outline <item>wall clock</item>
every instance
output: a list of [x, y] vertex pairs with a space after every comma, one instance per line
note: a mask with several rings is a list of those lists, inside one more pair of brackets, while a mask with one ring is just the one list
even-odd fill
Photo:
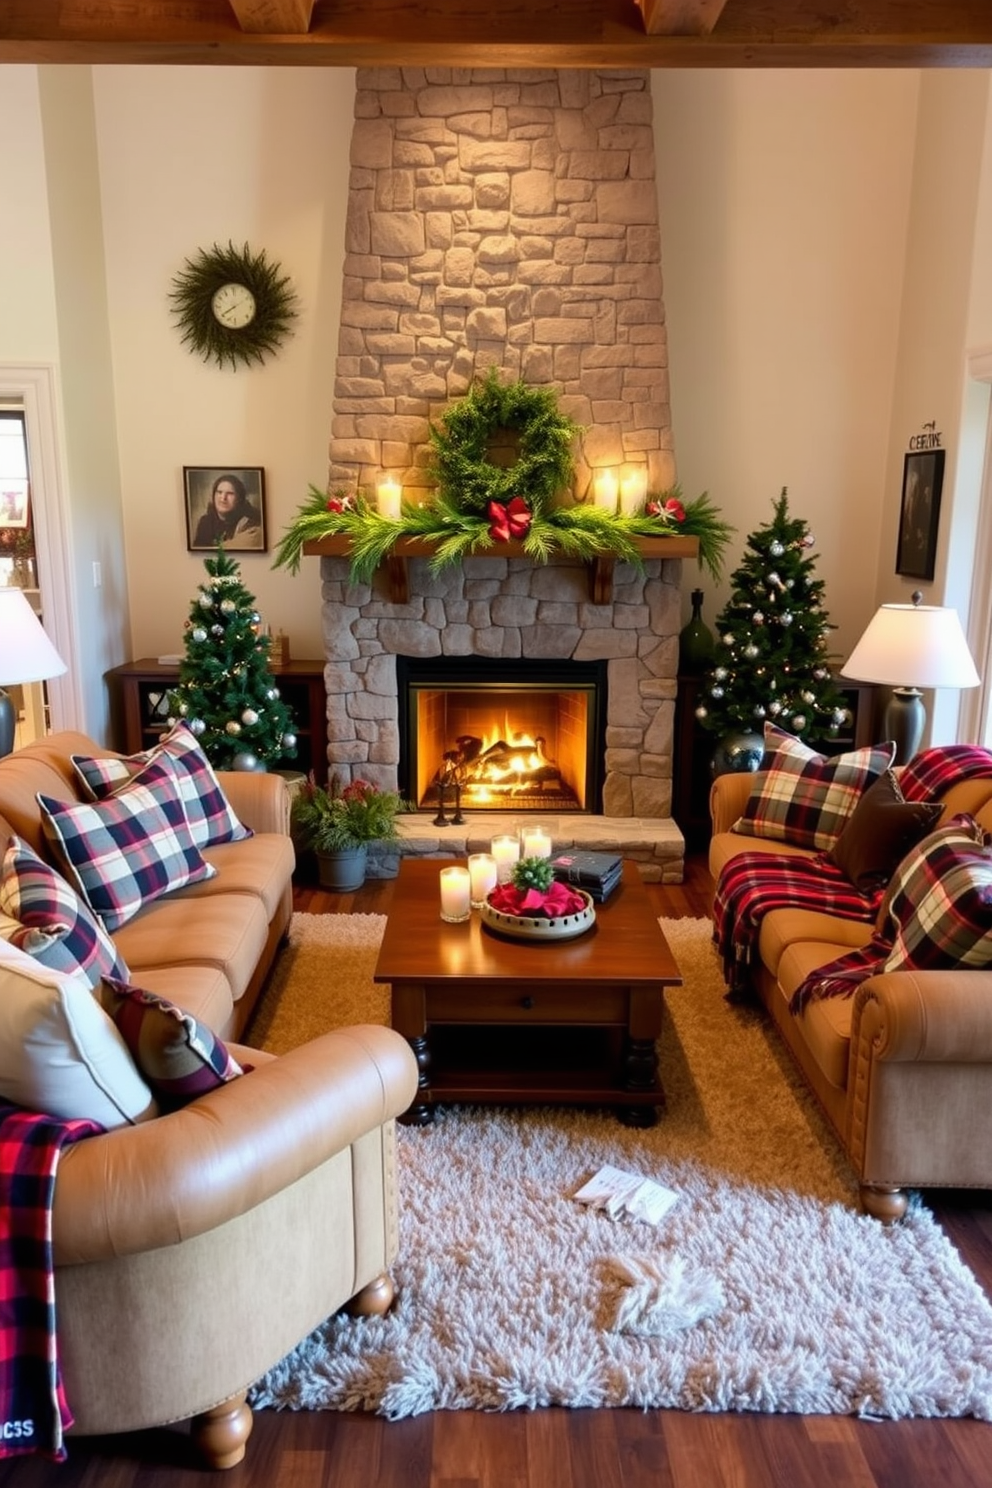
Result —
[[241, 249], [230, 243], [225, 249], [215, 244], [209, 249], [200, 249], [175, 276], [169, 298], [178, 329], [191, 352], [220, 367], [259, 363], [276, 351], [286, 337], [297, 314], [296, 297], [288, 277], [281, 273], [279, 264], [269, 260], [263, 251], [254, 254], [246, 243]]

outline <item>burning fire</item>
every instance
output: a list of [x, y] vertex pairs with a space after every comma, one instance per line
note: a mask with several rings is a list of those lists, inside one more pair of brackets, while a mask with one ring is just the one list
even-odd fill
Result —
[[460, 778], [465, 798], [477, 805], [486, 805], [501, 796], [527, 794], [551, 788], [560, 791], [564, 789], [559, 767], [546, 753], [544, 736], [518, 731], [508, 716], [504, 715], [502, 728], [495, 721], [485, 729], [483, 737], [462, 734], [456, 741], [456, 748], [448, 752], [446, 758]]

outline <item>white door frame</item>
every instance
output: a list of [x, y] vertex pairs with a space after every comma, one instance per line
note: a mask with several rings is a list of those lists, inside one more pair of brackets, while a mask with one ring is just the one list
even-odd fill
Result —
[[0, 363], [0, 397], [22, 402], [29, 463], [31, 507], [35, 535], [38, 576], [46, 632], [68, 669], [64, 675], [47, 681], [52, 729], [83, 729], [84, 710], [80, 687], [74, 575], [71, 560], [71, 517], [61, 455], [59, 400], [55, 365], [44, 363], [18, 364]]

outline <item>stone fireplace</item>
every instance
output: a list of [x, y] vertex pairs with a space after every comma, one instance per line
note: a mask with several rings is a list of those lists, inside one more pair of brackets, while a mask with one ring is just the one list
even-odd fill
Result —
[[[649, 492], [675, 484], [655, 185], [650, 74], [643, 72], [404, 69], [359, 70], [352, 141], [344, 285], [330, 452], [329, 488], [372, 490], [387, 474], [401, 483], [408, 501], [430, 497], [428, 425], [493, 365], [508, 378], [555, 388], [562, 410], [582, 426], [571, 500], [587, 500], [596, 470], [645, 470]], [[650, 822], [669, 818], [682, 561], [649, 559], [642, 570], [618, 564], [608, 595], [592, 585], [585, 564], [560, 558], [538, 566], [524, 558], [498, 556], [498, 549], [436, 574], [424, 557], [407, 559], [407, 597], [397, 602], [380, 574], [371, 585], [354, 585], [346, 558], [322, 558], [329, 766], [342, 780], [358, 774], [396, 789], [404, 748], [396, 658], [471, 658], [602, 665], [607, 680], [596, 716], [598, 760], [575, 813]]]

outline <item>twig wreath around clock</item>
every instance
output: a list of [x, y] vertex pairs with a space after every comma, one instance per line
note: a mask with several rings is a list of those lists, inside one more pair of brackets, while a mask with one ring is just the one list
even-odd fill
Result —
[[176, 323], [189, 350], [222, 368], [263, 362], [265, 357], [275, 352], [286, 337], [297, 314], [296, 297], [288, 277], [262, 251], [253, 253], [246, 242], [240, 249], [230, 242], [225, 249], [215, 243], [211, 248], [199, 250], [174, 277], [170, 299]]

